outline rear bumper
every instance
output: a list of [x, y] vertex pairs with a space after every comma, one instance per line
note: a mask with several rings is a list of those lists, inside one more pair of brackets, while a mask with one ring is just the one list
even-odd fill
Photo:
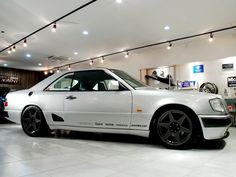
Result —
[[21, 115], [21, 111], [11, 110], [5, 110], [4, 113], [4, 118], [5, 118], [10, 121], [13, 122], [18, 123], [16, 124], [21, 124], [20, 119]]
[[9, 116], [7, 111], [4, 111], [3, 114], [4, 117], [6, 118], [10, 117]]
[[228, 130], [232, 123], [232, 117], [229, 115], [199, 115], [200, 120], [202, 128], [203, 133], [203, 137], [208, 140], [213, 139], [218, 139], [227, 138], [229, 133], [228, 134]]
[[0, 117], [4, 117], [2, 118], [7, 117], [8, 117], [8, 112], [7, 112], [2, 109], [0, 109]]

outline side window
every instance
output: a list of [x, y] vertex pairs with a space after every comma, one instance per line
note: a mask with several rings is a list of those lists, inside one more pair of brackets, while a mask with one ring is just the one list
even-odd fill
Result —
[[124, 89], [120, 89], [121, 87], [120, 83], [118, 81], [108, 74], [101, 70], [94, 70], [90, 71], [80, 71], [75, 73], [74, 76], [74, 80], [72, 86], [71, 91], [111, 91], [126, 90]]
[[116, 80], [108, 79], [110, 80], [105, 80], [106, 85], [108, 90], [117, 90], [115, 89], [119, 88], [119, 82], [116, 81]]
[[73, 74], [70, 73], [70, 74], [63, 77], [51, 84], [46, 90], [51, 91], [69, 91], [73, 85], [76, 85], [78, 81], [76, 83], [76, 80], [73, 80]]

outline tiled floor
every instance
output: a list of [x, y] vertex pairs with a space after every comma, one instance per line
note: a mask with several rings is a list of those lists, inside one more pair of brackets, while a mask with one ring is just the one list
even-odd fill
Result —
[[123, 135], [107, 135], [87, 133], [89, 134], [75, 132], [68, 135], [57, 135], [46, 138], [32, 138], [25, 135], [22, 131], [20, 126], [13, 124], [0, 124], [0, 177], [93, 177], [236, 177], [236, 127], [230, 128], [231, 136], [224, 141], [216, 141], [203, 143], [194, 149], [186, 150], [170, 150], [154, 144], [149, 143], [148, 139], [139, 137]]

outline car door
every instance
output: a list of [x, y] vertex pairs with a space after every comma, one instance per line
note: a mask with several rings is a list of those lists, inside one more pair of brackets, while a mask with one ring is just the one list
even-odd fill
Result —
[[64, 105], [64, 114], [65, 120], [69, 126], [91, 127], [106, 128], [118, 128], [125, 129], [129, 128], [130, 121], [131, 117], [131, 109], [132, 99], [131, 92], [109, 74], [102, 70], [92, 70], [88, 71], [83, 71], [75, 72], [72, 87], [70, 93], [65, 94]]
[[34, 98], [37, 100], [38, 99], [43, 99], [44, 103], [45, 103], [44, 114], [48, 124], [51, 125], [63, 125], [65, 124], [64, 119], [64, 100], [66, 93], [70, 91], [74, 74], [73, 71], [62, 76], [56, 80], [45, 89], [43, 93], [37, 95], [39, 96]]

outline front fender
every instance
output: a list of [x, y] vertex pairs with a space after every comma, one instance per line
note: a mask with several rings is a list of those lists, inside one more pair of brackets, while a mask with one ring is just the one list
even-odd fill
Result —
[[174, 104], [178, 105], [182, 105], [192, 110], [196, 115], [201, 114], [216, 114], [211, 108], [209, 102], [209, 98], [213, 97], [208, 95], [185, 93], [183, 92], [173, 92], [160, 90], [154, 91], [144, 91], [138, 90], [140, 91], [134, 91], [133, 94], [133, 112], [131, 122], [131, 129], [133, 124], [143, 128], [140, 129], [148, 129], [149, 126], [152, 118], [156, 111], [162, 107], [166, 105]]

